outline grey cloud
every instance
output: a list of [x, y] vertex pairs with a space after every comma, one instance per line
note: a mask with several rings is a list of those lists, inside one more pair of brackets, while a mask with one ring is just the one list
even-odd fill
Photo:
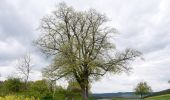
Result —
[[[25, 8], [21, 6], [24, 6], [19, 4], [23, 4], [23, 0], [21, 3], [21, 0], [17, 0], [16, 2], [13, 2], [9, 0], [3, 0], [1, 1], [0, 2], [0, 68], [9, 67], [13, 68], [13, 67], [17, 65], [11, 65], [11, 63], [15, 61], [24, 55], [29, 52], [38, 57], [39, 59], [36, 65], [34, 69], [35, 70], [39, 70], [43, 68], [48, 61], [47, 61], [38, 53], [36, 52], [39, 52], [35, 46], [34, 47], [33, 40], [37, 39], [36, 38], [37, 34], [39, 34], [37, 30], [36, 29], [40, 20], [39, 15], [37, 18], [36, 13], [38, 16], [38, 12], [30, 12], [29, 8]], [[34, 5], [34, 8], [36, 8], [36, 5]], [[10, 73], [6, 71], [6, 73], [7, 73], [9, 74]], [[37, 65], [39, 62], [41, 64]], [[41, 65], [44, 64], [44, 66]], [[4, 74], [5, 76], [7, 75], [5, 74]]]
[[11, 5], [5, 2], [1, 1], [1, 5], [0, 10], [2, 13], [0, 13], [0, 21], [1, 21], [0, 25], [1, 29], [3, 32], [3, 37], [1, 34], [1, 40], [6, 38], [9, 37], [7, 38], [11, 37], [20, 38], [18, 37], [23, 38], [22, 36], [25, 35], [27, 35], [29, 39], [30, 32], [31, 33], [28, 28], [30, 27], [26, 26], [26, 22], [25, 24], [23, 20], [22, 22], [22, 19], [15, 7], [14, 7]]

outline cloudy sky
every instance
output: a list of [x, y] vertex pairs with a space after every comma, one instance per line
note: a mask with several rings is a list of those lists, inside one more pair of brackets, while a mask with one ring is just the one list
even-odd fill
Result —
[[[97, 93], [132, 91], [136, 84], [141, 81], [147, 81], [154, 91], [159, 91], [165, 89], [170, 88], [170, 84], [168, 84], [170, 73], [170, 8], [169, 10], [170, 0], [64, 0], [64, 2], [78, 10], [86, 10], [90, 8], [93, 8], [102, 13], [106, 14], [111, 20], [110, 24], [114, 27], [117, 28], [120, 34], [115, 37], [115, 43], [120, 50], [128, 47], [136, 49], [142, 52], [144, 60], [137, 59], [131, 66], [133, 67], [132, 73], [129, 75], [125, 74], [115, 75], [107, 75], [99, 81], [93, 83], [92, 88], [92, 92]], [[41, 18], [49, 13], [54, 10], [56, 5], [62, 1], [58, 0], [0, 0], [0, 73], [1, 75], [0, 80], [5, 80], [8, 76], [17, 75], [16, 68], [17, 59], [30, 52], [33, 59], [34, 68], [31, 76], [31, 80], [41, 79], [41, 70], [47, 65], [49, 61], [34, 45], [32, 41], [36, 39], [41, 33], [37, 29], [39, 25]]]

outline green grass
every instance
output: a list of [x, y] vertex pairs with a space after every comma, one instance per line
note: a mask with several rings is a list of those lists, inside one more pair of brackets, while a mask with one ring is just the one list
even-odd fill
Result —
[[[16, 99], [15, 100], [25, 100], [25, 98], [28, 98], [26, 100], [51, 100], [51, 98], [42, 98], [36, 99], [33, 97], [24, 97], [26, 96], [20, 95], [8, 95], [6, 96], [1, 97], [0, 95], [0, 100], [14, 100], [13, 98], [18, 98]], [[66, 100], [66, 98], [64, 94], [56, 94], [54, 100]], [[82, 99], [81, 95], [75, 95], [72, 97], [67, 98], [67, 100], [82, 100]], [[88, 99], [90, 100], [96, 100], [92, 98], [92, 97], [90, 98]]]
[[122, 98], [114, 98], [111, 100], [128, 100], [130, 99]]
[[[111, 100], [135, 100], [137, 99], [133, 99], [121, 98], [114, 98]], [[139, 100], [138, 98], [137, 100]]]
[[[55, 96], [55, 100], [65, 100], [66, 99], [64, 94], [56, 94]], [[67, 98], [69, 99], [67, 100], [82, 100], [82, 99], [81, 95], [76, 95], [72, 97]], [[94, 100], [91, 96], [89, 99], [90, 100]]]
[[143, 100], [170, 100], [170, 94], [166, 94], [168, 95], [163, 95], [151, 97], [146, 98]]
[[[166, 94], [168, 95], [163, 95], [150, 97], [143, 99], [140, 100], [169, 100], [170, 100], [170, 94]], [[111, 100], [132, 100], [132, 99], [128, 99], [120, 98], [115, 98]], [[134, 100], [138, 100], [140, 99], [133, 99]]]
[[[55, 96], [55, 100], [65, 100], [66, 98], [64, 94], [56, 94]], [[75, 100], [82, 100], [81, 96], [80, 95], [76, 95], [72, 97], [67, 98], [69, 99], [67, 100], [72, 100], [72, 98]]]

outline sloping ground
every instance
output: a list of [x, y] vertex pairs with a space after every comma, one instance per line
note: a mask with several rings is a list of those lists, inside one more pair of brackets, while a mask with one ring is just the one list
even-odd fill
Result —
[[[158, 96], [163, 95], [170, 94], [170, 89], [166, 89], [168, 90], [164, 90], [159, 92], [155, 92], [145, 97], [148, 98], [146, 97]], [[170, 99], [169, 98], [169, 100], [170, 100]]]
[[143, 100], [170, 100], [170, 94], [166, 94], [166, 95], [155, 96], [146, 98]]

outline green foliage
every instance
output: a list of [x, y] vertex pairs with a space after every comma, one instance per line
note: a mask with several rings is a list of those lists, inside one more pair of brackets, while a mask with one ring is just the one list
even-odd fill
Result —
[[115, 28], [109, 27], [107, 25], [108, 19], [105, 15], [100, 13], [93, 9], [86, 11], [78, 11], [68, 6], [64, 3], [60, 3], [55, 11], [49, 15], [43, 18], [41, 23], [40, 28], [43, 34], [36, 42], [37, 46], [45, 53], [52, 56], [54, 58], [52, 63], [43, 71], [45, 77], [55, 80], [62, 78], [66, 78], [72, 80], [72, 79], [76, 80], [79, 84], [84, 95], [84, 99], [87, 99], [88, 93], [88, 87], [91, 82], [98, 79], [107, 73], [111, 73], [115, 74], [123, 72], [129, 72], [131, 68], [127, 65], [137, 57], [141, 55], [141, 53], [135, 50], [127, 49], [123, 52], [117, 52], [114, 45], [115, 44], [110, 41], [109, 37], [112, 37], [117, 32]]
[[74, 81], [70, 81], [68, 86], [67, 89], [68, 91], [76, 93], [81, 93], [81, 88], [79, 84], [78, 83]]
[[143, 95], [150, 94], [148, 93], [152, 92], [150, 85], [149, 87], [148, 84], [145, 82], [142, 82], [138, 83], [137, 87], [134, 89], [135, 93], [135, 94], [140, 95], [141, 95], [141, 98], [143, 98]]
[[[49, 89], [49, 86], [46, 80], [30, 81], [29, 81], [27, 85], [29, 87], [25, 90], [24, 86], [24, 82], [17, 78], [10, 78], [3, 82], [0, 82], [0, 100], [14, 100], [8, 98], [17, 98], [17, 100], [35, 100], [66, 100], [64, 99], [68, 98], [68, 100], [72, 100], [72, 97], [75, 100], [82, 100], [82, 97], [80, 93], [78, 92], [73, 91], [69, 91], [65, 89], [60, 86], [56, 86], [56, 85], [53, 87], [55, 91], [53, 92], [52, 93]], [[72, 82], [71, 84], [70, 82], [70, 87], [77, 87], [78, 84], [74, 82]]]
[[39, 81], [31, 82], [28, 83], [29, 89], [27, 92], [27, 95], [32, 96], [39, 97], [43, 100], [52, 100], [53, 96], [52, 98], [52, 93], [50, 93], [48, 86], [48, 85], [45, 80], [37, 80]]
[[18, 78], [9, 78], [8, 80], [4, 81], [3, 86], [3, 90], [10, 93], [17, 93], [22, 91], [23, 89], [23, 82], [20, 82], [22, 81]]
[[55, 89], [55, 93], [57, 93], [66, 94], [68, 91], [62, 87], [60, 86], [56, 86]]
[[30, 88], [34, 91], [36, 91], [40, 93], [41, 94], [42, 94], [47, 91], [48, 91], [48, 87], [47, 84], [45, 80], [40, 80], [36, 81], [30, 84]]

